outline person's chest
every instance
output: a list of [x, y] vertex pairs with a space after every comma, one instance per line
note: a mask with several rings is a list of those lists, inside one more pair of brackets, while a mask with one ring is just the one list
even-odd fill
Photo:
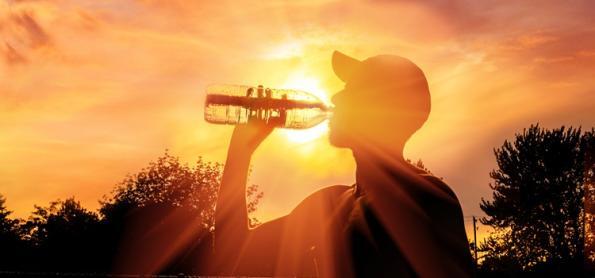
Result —
[[399, 247], [398, 242], [395, 242], [389, 232], [380, 220], [377, 214], [382, 212], [374, 211], [365, 196], [356, 198], [345, 225], [341, 238], [342, 242], [337, 242], [336, 245], [345, 246], [341, 249], [345, 254], [345, 259], [351, 267], [352, 272], [350, 276], [363, 277], [414, 277], [415, 273]]
[[343, 256], [342, 248], [349, 219], [353, 211], [355, 199], [351, 190], [347, 190], [339, 196], [331, 201], [310, 202], [308, 206], [293, 212], [284, 229], [281, 233], [279, 252], [277, 260], [277, 266], [287, 266], [295, 271], [298, 276], [311, 276], [326, 277], [330, 275], [324, 275], [329, 267], [337, 262], [337, 256]]

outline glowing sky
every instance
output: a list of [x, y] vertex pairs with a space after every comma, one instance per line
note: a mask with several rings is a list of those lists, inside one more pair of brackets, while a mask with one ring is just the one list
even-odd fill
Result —
[[[36, 204], [45, 205], [52, 200], [75, 196], [87, 207], [98, 208], [97, 200], [128, 174], [137, 171], [167, 150], [191, 163], [200, 155], [211, 161], [223, 161], [232, 127], [206, 124], [202, 117], [205, 85], [216, 83], [263, 84], [273, 87], [293, 87], [325, 93], [329, 97], [343, 86], [330, 67], [331, 52], [336, 49], [361, 59], [380, 54], [397, 54], [411, 59], [423, 69], [430, 83], [433, 110], [426, 125], [407, 145], [406, 156], [414, 160], [421, 158], [432, 172], [446, 181], [458, 195], [466, 215], [482, 215], [478, 205], [481, 197], [490, 197], [488, 172], [495, 167], [493, 148], [531, 124], [537, 122], [546, 127], [565, 125], [592, 127], [595, 122], [595, 25], [595, 1], [511, 1], [503, 5], [498, 1], [366, 1], [190, 1], [73, 0], [33, 1], [0, 0], [0, 191], [7, 199], [7, 205], [17, 216], [26, 217]], [[322, 130], [319, 138], [276, 131], [255, 154], [250, 182], [260, 185], [265, 194], [257, 215], [263, 220], [283, 215], [314, 189], [333, 184], [351, 184], [354, 179], [354, 164], [349, 151], [330, 147]]]

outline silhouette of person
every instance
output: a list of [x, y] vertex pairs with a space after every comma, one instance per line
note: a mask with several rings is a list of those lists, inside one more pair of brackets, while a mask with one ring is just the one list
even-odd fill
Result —
[[356, 163], [355, 184], [351, 186], [339, 185], [326, 187], [310, 195], [287, 215], [254, 227], [249, 226], [245, 195], [246, 183], [251, 155], [274, 128], [261, 121], [254, 121], [235, 127], [229, 148], [216, 207], [214, 244], [213, 271], [222, 275], [338, 277], [468, 277], [473, 275], [473, 264], [465, 231], [461, 207], [454, 192], [440, 179], [408, 163], [403, 157], [403, 150], [408, 139], [425, 123], [430, 111], [430, 94], [425, 76], [417, 66], [405, 58], [389, 55], [376, 56], [360, 61], [336, 51], [331, 56], [334, 73], [345, 82], [345, 87], [331, 98], [336, 107], [329, 124], [331, 145], [351, 149]]

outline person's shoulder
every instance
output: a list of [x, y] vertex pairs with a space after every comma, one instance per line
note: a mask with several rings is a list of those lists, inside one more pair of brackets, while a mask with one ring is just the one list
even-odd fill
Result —
[[346, 194], [352, 193], [354, 189], [354, 185], [349, 186], [345, 185], [334, 185], [330, 186], [326, 186], [314, 192], [302, 201], [305, 202], [309, 202], [322, 200], [328, 202], [334, 202]]
[[455, 192], [452, 189], [442, 178], [439, 178], [429, 173], [423, 173], [419, 175], [424, 178], [427, 181], [431, 183], [434, 188], [438, 190], [443, 194], [448, 197], [449, 200], [453, 202], [458, 204], [459, 202]]
[[320, 189], [311, 194], [312, 197], [312, 195], [331, 196], [335, 196], [340, 195], [348, 191], [350, 191], [354, 190], [354, 185], [330, 185], [332, 186], [327, 186]]
[[335, 205], [340, 202], [341, 198], [353, 195], [354, 186], [340, 185], [333, 185], [331, 186], [324, 187], [314, 192], [300, 202], [296, 208], [291, 212], [293, 213], [301, 211], [308, 210], [308, 208], [322, 206], [331, 207]]

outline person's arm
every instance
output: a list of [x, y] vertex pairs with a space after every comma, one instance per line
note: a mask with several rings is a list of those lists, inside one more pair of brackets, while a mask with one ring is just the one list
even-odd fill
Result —
[[215, 224], [214, 247], [216, 269], [221, 272], [226, 273], [231, 273], [237, 264], [241, 249], [248, 237], [250, 229], [246, 201], [246, 185], [251, 156], [259, 145], [272, 131], [274, 127], [268, 126], [264, 122], [254, 121], [248, 124], [236, 126], [234, 130], [228, 151], [227, 159], [224, 168], [215, 211]]
[[219, 275], [273, 276], [280, 275], [291, 276], [302, 271], [302, 266], [297, 258], [304, 255], [304, 250], [309, 250], [322, 229], [322, 224], [330, 214], [334, 204], [342, 193], [352, 187], [345, 186], [333, 186], [319, 190], [301, 202], [290, 214], [262, 224], [256, 227], [250, 227], [246, 201], [246, 186], [251, 156], [261, 142], [269, 135], [273, 128], [261, 122], [254, 122], [246, 125], [237, 125], [233, 133], [221, 181], [215, 212], [214, 253], [210, 266], [213, 272]]

